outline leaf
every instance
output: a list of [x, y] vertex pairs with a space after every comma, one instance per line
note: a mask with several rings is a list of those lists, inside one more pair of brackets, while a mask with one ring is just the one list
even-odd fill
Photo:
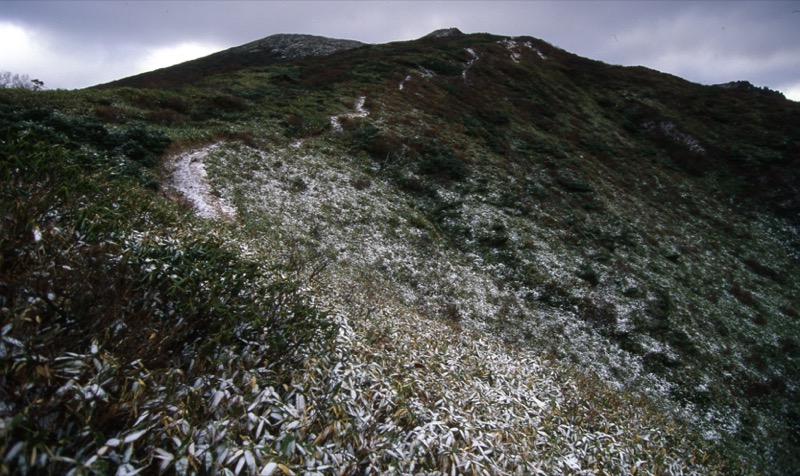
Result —
[[244, 454], [247, 465], [251, 472], [254, 472], [256, 468], [256, 462], [254, 454], [250, 450], [246, 450]]
[[244, 457], [241, 457], [238, 461], [238, 462], [234, 471], [234, 473], [238, 475], [240, 473], [246, 462]]
[[277, 466], [286, 476], [291, 476], [294, 474], [293, 473], [286, 465], [282, 464], [279, 463]]
[[[174, 460], [174, 455], [160, 448], [157, 448], [155, 457], [161, 459], [165, 462], [168, 463]], [[162, 468], [163, 466], [164, 462], [163, 464], [162, 462]]]
[[24, 441], [20, 441], [15, 444], [7, 454], [5, 458], [6, 463], [7, 462], [11, 462], [16, 456], [24, 446]]
[[275, 462], [271, 462], [266, 465], [262, 469], [260, 473], [260, 476], [271, 476], [278, 467], [278, 464], [274, 463]]
[[218, 390], [214, 393], [212, 404], [211, 405], [211, 409], [212, 409], [216, 408], [222, 399], [225, 395], [224, 391]]
[[331, 433], [335, 433], [334, 425], [332, 424], [328, 426], [316, 437], [316, 438], [312, 444], [317, 445], [325, 441], [327, 438]]
[[124, 438], [123, 443], [130, 443], [136, 441], [148, 431], [147, 429], [143, 429], [135, 432], [128, 435]]
[[116, 473], [117, 476], [135, 476], [143, 471], [148, 467], [144, 466], [136, 469], [129, 463], [125, 463], [119, 467]]

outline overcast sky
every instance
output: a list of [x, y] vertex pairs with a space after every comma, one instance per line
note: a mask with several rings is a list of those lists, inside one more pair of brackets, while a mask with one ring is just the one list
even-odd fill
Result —
[[511, 36], [526, 35], [537, 37], [573, 53], [612, 64], [642, 65], [705, 84], [743, 80], [782, 91], [788, 97], [800, 101], [800, 1], [587, 1], [289, 1], [74, 1], [0, 0], [0, 69], [42, 80], [48, 88], [81, 88], [192, 59], [277, 33], [302, 33], [380, 43], [418, 38], [438, 28], [457, 27], [466, 33], [485, 32]]

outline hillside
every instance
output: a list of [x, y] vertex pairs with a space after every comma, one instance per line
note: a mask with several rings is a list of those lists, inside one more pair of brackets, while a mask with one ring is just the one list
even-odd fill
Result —
[[179, 87], [192, 83], [210, 75], [229, 73], [252, 67], [261, 67], [275, 64], [291, 62], [302, 58], [324, 56], [362, 46], [365, 44], [352, 40], [332, 39], [318, 36], [295, 34], [276, 34], [268, 37], [212, 54], [202, 58], [121, 79], [98, 86], [99, 88], [144, 87], [158, 88]]
[[537, 39], [442, 30], [415, 41], [367, 45], [293, 35], [272, 37], [185, 64], [81, 91], [0, 91], [2, 234], [0, 272], [2, 394], [0, 438], [3, 472], [145, 472], [282, 474], [790, 474], [800, 472], [800, 268], [800, 104], [746, 82], [706, 87], [642, 67], [619, 67], [579, 57]]

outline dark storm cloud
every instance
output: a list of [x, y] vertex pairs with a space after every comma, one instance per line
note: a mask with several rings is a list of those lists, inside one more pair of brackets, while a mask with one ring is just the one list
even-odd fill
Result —
[[[750, 2], [681, 2], [629, 1], [617, 2], [473, 1], [463, 2], [299, 1], [291, 2], [249, 1], [237, 2], [143, 1], [113, 1], [8, 1], [0, 2], [0, 23], [13, 24], [36, 34], [41, 49], [72, 57], [77, 64], [105, 65], [105, 73], [125, 75], [140, 72], [124, 68], [147, 67], [146, 55], [224, 49], [276, 33], [305, 33], [377, 43], [417, 38], [435, 29], [454, 26], [466, 32], [489, 32], [498, 34], [535, 36], [574, 53], [614, 64], [643, 65], [681, 76], [693, 81], [711, 83], [742, 79], [784, 90], [797, 86], [800, 95], [800, 51], [800, 12], [800, 1]], [[114, 79], [106, 76], [96, 81]]]
[[595, 57], [608, 57], [621, 64], [641, 64], [678, 75], [694, 81], [709, 83], [743, 79], [763, 85], [782, 87], [800, 82], [800, 50], [793, 45], [800, 44], [800, 15], [792, 15], [793, 6], [800, 6], [797, 2], [722, 3], [718, 2], [698, 2], [681, 9], [663, 12], [659, 16], [646, 18], [629, 25], [621, 25], [614, 42], [606, 42], [605, 47], [594, 52]]

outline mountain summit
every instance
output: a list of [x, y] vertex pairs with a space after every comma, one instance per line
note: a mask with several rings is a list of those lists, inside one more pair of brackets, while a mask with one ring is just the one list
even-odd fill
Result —
[[225, 51], [231, 56], [240, 55], [257, 55], [268, 54], [271, 58], [274, 54], [286, 61], [317, 56], [322, 56], [363, 46], [365, 44], [354, 40], [333, 39], [319, 36], [296, 34], [275, 34]]
[[455, 37], [463, 36], [465, 34], [457, 28], [448, 28], [444, 29], [439, 29], [432, 32], [422, 37], [424, 39], [438, 38]]
[[267, 474], [494, 474], [797, 474], [800, 455], [800, 104], [744, 81], [707, 87], [647, 68], [613, 66], [572, 54], [535, 37], [464, 34], [450, 28], [413, 41], [373, 44], [300, 35], [276, 35], [187, 63], [82, 91], [0, 91], [0, 474], [126, 473]]
[[335, 39], [319, 36], [296, 34], [276, 34], [239, 46], [235, 47], [204, 57], [154, 71], [144, 73], [97, 86], [101, 88], [130, 86], [135, 87], [171, 87], [194, 82], [211, 75], [232, 72], [251, 67], [264, 66], [317, 56], [322, 56], [363, 46], [364, 43], [352, 40]]

